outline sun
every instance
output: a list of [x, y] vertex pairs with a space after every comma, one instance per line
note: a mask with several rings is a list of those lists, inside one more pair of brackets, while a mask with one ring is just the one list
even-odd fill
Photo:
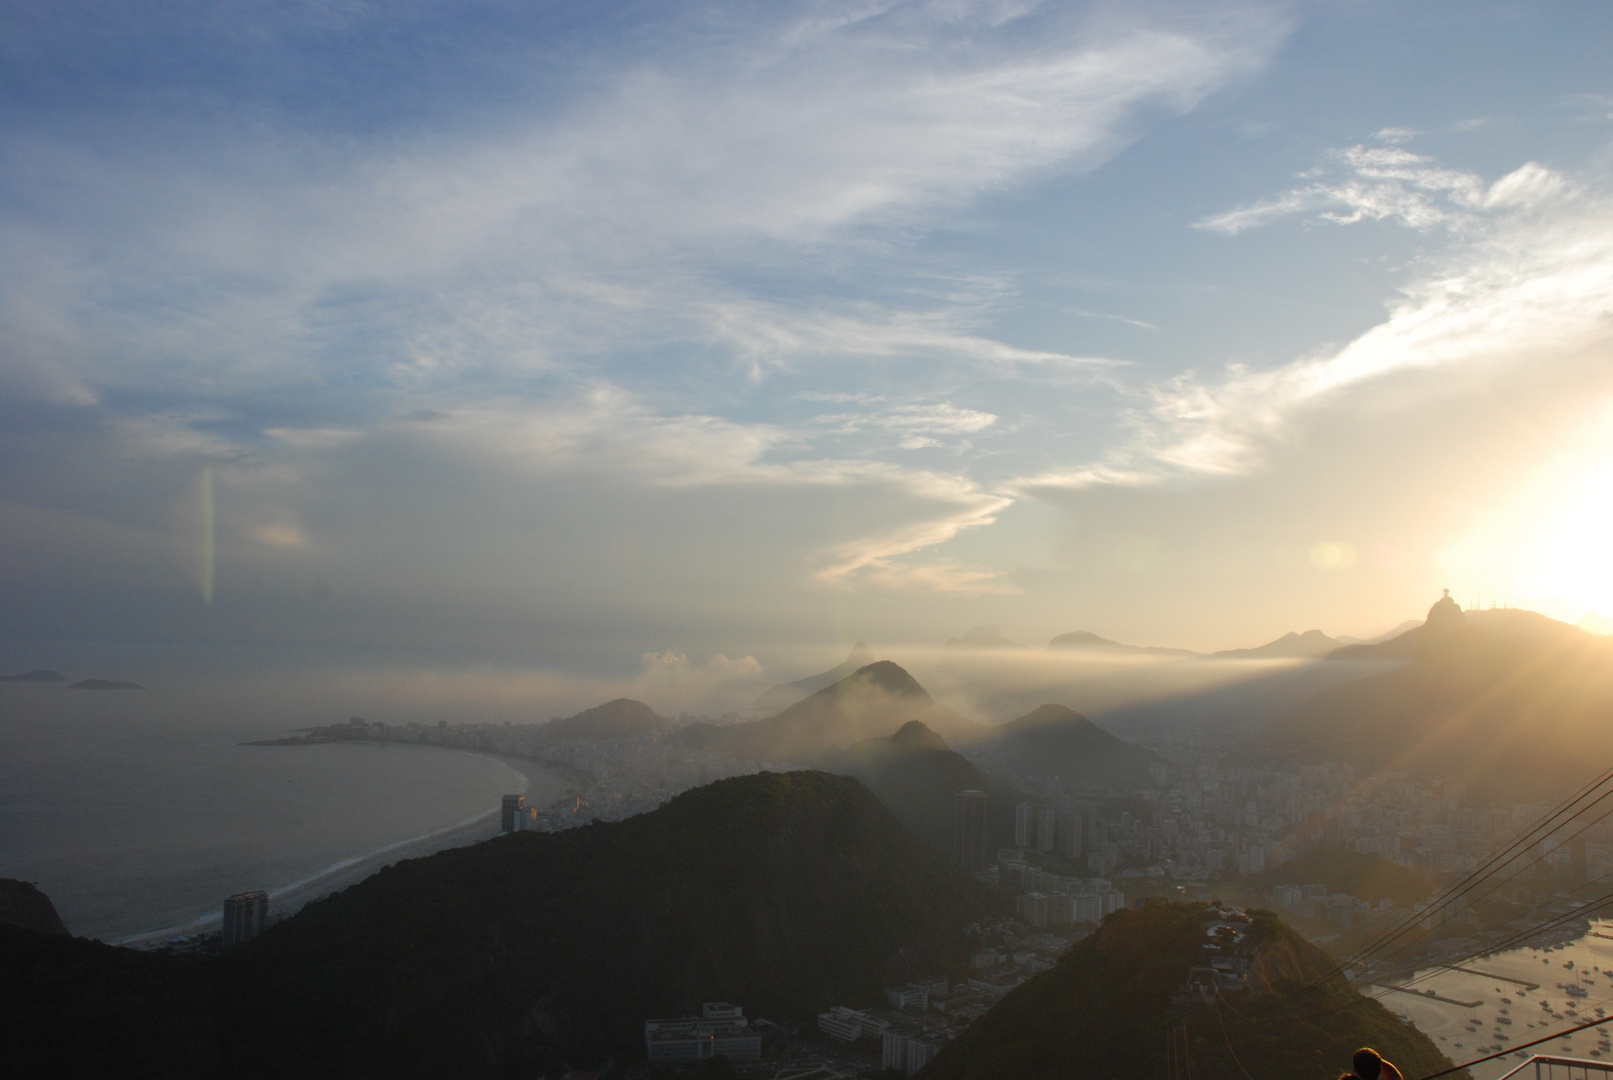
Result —
[[1613, 612], [1613, 461], [1608, 461], [1578, 478], [1571, 495], [1543, 527], [1528, 561], [1534, 580], [1534, 592], [1574, 601], [1579, 607], [1606, 615]]
[[1536, 610], [1572, 624], [1592, 612], [1613, 617], [1613, 447], [1601, 444], [1551, 462], [1493, 511], [1488, 520], [1459, 545], [1441, 554], [1440, 564], [1449, 573], [1452, 592], [1462, 603], [1507, 603]]

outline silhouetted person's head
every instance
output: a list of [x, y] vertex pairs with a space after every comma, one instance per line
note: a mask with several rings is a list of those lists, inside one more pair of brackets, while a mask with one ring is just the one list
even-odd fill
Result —
[[1361, 1080], [1376, 1080], [1382, 1072], [1383, 1058], [1374, 1050], [1370, 1048], [1362, 1048], [1355, 1052], [1353, 1059], [1354, 1075]]

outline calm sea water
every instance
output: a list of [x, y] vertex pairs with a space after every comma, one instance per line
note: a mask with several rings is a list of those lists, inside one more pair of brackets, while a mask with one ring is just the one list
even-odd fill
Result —
[[498, 759], [463, 752], [412, 746], [327, 745], [300, 747], [242, 746], [244, 740], [281, 736], [307, 720], [284, 716], [268, 703], [249, 705], [161, 690], [85, 691], [47, 685], [0, 684], [0, 875], [35, 882], [49, 895], [72, 933], [112, 941], [192, 922], [215, 913], [229, 893], [260, 888], [274, 890], [317, 877], [356, 857], [468, 822], [483, 821], [492, 836], [501, 794], [528, 790], [528, 778]]
[[[1555, 948], [1519, 948], [1461, 964], [1468, 971], [1426, 970], [1417, 973], [1416, 991], [1432, 990], [1446, 1002], [1403, 992], [1386, 993], [1381, 1002], [1410, 1021], [1436, 1041], [1441, 1050], [1459, 1064], [1488, 1054], [1480, 1047], [1497, 1045], [1496, 1031], [1507, 1037], [1499, 1044], [1509, 1049], [1599, 1018], [1598, 1008], [1613, 1013], [1613, 936], [1613, 924], [1593, 923], [1591, 933]], [[1471, 1069], [1474, 1080], [1493, 1080], [1521, 1064], [1527, 1056], [1537, 1054], [1598, 1058], [1613, 1063], [1613, 1049], [1604, 1050], [1603, 1032], [1613, 1036], [1612, 1022], [1605, 1027], [1557, 1037], [1541, 1045]], [[1584, 990], [1584, 998], [1568, 994], [1567, 985]]]

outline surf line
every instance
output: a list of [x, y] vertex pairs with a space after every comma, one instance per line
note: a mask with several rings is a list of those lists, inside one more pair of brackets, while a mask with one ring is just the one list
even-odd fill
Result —
[[[456, 822], [417, 836], [393, 842], [372, 851], [336, 862], [303, 879], [267, 891], [271, 902], [315, 885], [322, 880], [399, 850], [424, 844], [446, 834], [471, 827], [481, 821], [499, 815], [501, 808], [494, 806]], [[191, 934], [222, 922], [222, 910], [197, 918], [186, 924], [148, 931], [118, 939], [113, 945], [128, 946]], [[522, 772], [496, 756], [453, 748], [458, 752], [497, 761], [520, 778], [522, 795], [530, 788], [530, 779]]]

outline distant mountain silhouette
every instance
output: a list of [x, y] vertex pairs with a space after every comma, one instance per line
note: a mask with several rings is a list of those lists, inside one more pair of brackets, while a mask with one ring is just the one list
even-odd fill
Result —
[[1364, 639], [1353, 638], [1347, 635], [1339, 635], [1337, 639], [1341, 644], [1376, 644], [1394, 638], [1407, 631], [1421, 625], [1421, 620], [1411, 619], [1402, 622], [1390, 630], [1370, 638]]
[[620, 698], [583, 711], [569, 718], [551, 720], [537, 729], [540, 738], [557, 740], [605, 740], [634, 738], [665, 730], [668, 724], [646, 704], [632, 699]]
[[813, 693], [837, 683], [849, 675], [873, 662], [876, 658], [869, 646], [859, 640], [852, 648], [846, 660], [830, 670], [771, 688], [758, 697], [751, 707], [752, 712], [771, 714], [782, 710]]
[[1493, 660], [1504, 664], [1518, 661], [1528, 654], [1565, 646], [1588, 645], [1595, 639], [1584, 630], [1526, 609], [1508, 608], [1476, 609], [1465, 613], [1447, 593], [1433, 605], [1425, 622], [1379, 643], [1346, 646], [1329, 654], [1332, 659], [1425, 659], [1456, 663]]
[[1613, 643], [1534, 612], [1512, 608], [1464, 612], [1447, 596], [1433, 606], [1425, 623], [1383, 643], [1344, 647], [1329, 658], [1407, 661], [1389, 672], [1333, 687], [1304, 702], [1250, 743], [1250, 749], [1305, 761], [1340, 760], [1365, 773], [1393, 770], [1458, 782], [1476, 802], [1532, 801], [1553, 798], [1566, 785], [1613, 765], [1606, 735], [1613, 720]]
[[14, 879], [0, 878], [0, 923], [18, 926], [46, 934], [66, 935], [68, 932], [48, 896], [31, 883]]
[[1151, 765], [1164, 763], [1157, 754], [1116, 737], [1067, 707], [1047, 703], [1020, 718], [998, 727], [990, 743], [980, 748], [978, 758], [1025, 776], [1056, 776], [1070, 783], [1096, 785], [1118, 790], [1146, 787], [1152, 783], [1148, 770]]
[[771, 717], [721, 727], [695, 723], [673, 737], [691, 744], [726, 751], [745, 761], [806, 764], [817, 762], [827, 753], [869, 738], [890, 736], [910, 720], [920, 720], [952, 745], [970, 744], [993, 734], [988, 725], [978, 724], [935, 702], [908, 672], [891, 661], [879, 661], [866, 666]]
[[1049, 650], [1080, 650], [1096, 653], [1119, 654], [1141, 654], [1163, 656], [1191, 657], [1201, 655], [1190, 650], [1153, 646], [1139, 646], [1120, 643], [1106, 639], [1087, 631], [1076, 631], [1051, 638], [1048, 646]]
[[1225, 650], [1210, 654], [1214, 659], [1231, 659], [1290, 658], [1320, 659], [1340, 648], [1344, 643], [1328, 636], [1319, 630], [1313, 629], [1302, 634], [1290, 632], [1275, 640], [1264, 645], [1252, 648]]
[[0, 682], [58, 682], [65, 681], [65, 676], [52, 670], [44, 669], [35, 669], [25, 673], [16, 675], [0, 675]]
[[[1372, 1045], [1411, 1078], [1444, 1071], [1452, 1065], [1427, 1036], [1339, 978], [1324, 981], [1334, 962], [1267, 911], [1227, 927], [1213, 946], [1205, 933], [1223, 920], [1207, 905], [1172, 903], [1116, 912], [1054, 967], [1015, 990], [945, 1047], [921, 1073], [926, 1080], [1049, 1080], [1085, 1076], [1138, 1080], [1186, 1074], [1181, 1062], [1190, 1060], [1192, 1076], [1277, 1080], [1282, 1077], [1335, 1075], [1347, 1070], [1354, 1050]], [[1209, 967], [1208, 947], [1220, 958], [1233, 956], [1248, 962], [1247, 989], [1219, 991], [1213, 1005], [1184, 1007], [1171, 1000], [1185, 990], [1191, 969]], [[1316, 987], [1298, 999], [1293, 991], [1314, 981]]]
[[821, 766], [825, 771], [856, 777], [904, 824], [942, 853], [952, 849], [956, 793], [970, 788], [988, 794], [988, 846], [993, 849], [1013, 844], [1014, 805], [1023, 797], [1009, 786], [982, 773], [972, 762], [951, 750], [943, 738], [918, 719], [906, 723], [892, 736], [867, 739], [827, 755]]
[[1613, 635], [1613, 619], [1591, 610], [1579, 622], [1577, 626], [1586, 632], [1602, 636]]
[[68, 688], [90, 690], [123, 690], [144, 689], [141, 685], [133, 682], [110, 680], [95, 678], [83, 680], [70, 684]]
[[948, 650], [967, 649], [1022, 649], [1026, 647], [1004, 637], [1000, 632], [1000, 627], [996, 625], [974, 626], [960, 638], [951, 638], [946, 641], [944, 648]]

